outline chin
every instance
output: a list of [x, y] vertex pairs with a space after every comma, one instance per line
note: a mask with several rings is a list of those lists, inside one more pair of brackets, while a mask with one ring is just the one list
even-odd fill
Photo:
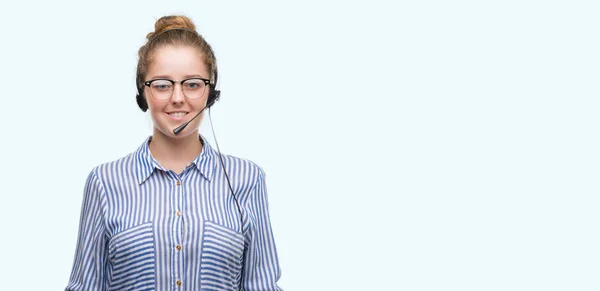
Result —
[[170, 138], [177, 139], [182, 139], [194, 134], [197, 132], [197, 129], [194, 129], [190, 123], [186, 128], [177, 135], [174, 134], [173, 131], [177, 126], [170, 127], [164, 128], [155, 127], [155, 129], [163, 135]]

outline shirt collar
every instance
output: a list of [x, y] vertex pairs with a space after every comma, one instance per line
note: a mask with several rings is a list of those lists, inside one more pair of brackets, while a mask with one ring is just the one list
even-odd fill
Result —
[[[156, 160], [149, 149], [149, 144], [152, 138], [150, 135], [134, 153], [134, 155], [136, 166], [136, 174], [138, 183], [141, 184], [148, 179], [155, 169], [166, 171]], [[213, 175], [215, 168], [215, 160], [218, 154], [210, 145], [205, 137], [199, 134], [199, 139], [203, 144], [201, 152], [192, 162], [195, 166], [206, 179], [210, 181]]]

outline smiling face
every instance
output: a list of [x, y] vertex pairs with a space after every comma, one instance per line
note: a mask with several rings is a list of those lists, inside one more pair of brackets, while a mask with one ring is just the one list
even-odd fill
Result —
[[209, 79], [210, 77], [207, 67], [199, 51], [193, 47], [167, 45], [157, 49], [154, 53], [146, 75], [144, 80], [165, 79], [175, 80], [174, 89], [170, 99], [162, 100], [158, 100], [154, 98], [149, 87], [145, 86], [144, 90], [145, 95], [154, 125], [154, 133], [163, 135], [167, 137], [180, 139], [193, 134], [197, 135], [200, 122], [203, 116], [204, 112], [190, 123], [182, 132], [177, 135], [173, 134], [173, 129], [194, 117], [206, 104], [209, 91], [207, 87], [201, 98], [195, 99], [188, 99], [183, 93], [180, 81], [185, 79], [197, 77]]

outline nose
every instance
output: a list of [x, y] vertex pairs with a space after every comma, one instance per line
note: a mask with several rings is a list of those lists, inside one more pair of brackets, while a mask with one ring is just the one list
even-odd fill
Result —
[[171, 97], [171, 101], [173, 104], [182, 103], [184, 102], [185, 98], [181, 84], [176, 84], [173, 89], [174, 90]]

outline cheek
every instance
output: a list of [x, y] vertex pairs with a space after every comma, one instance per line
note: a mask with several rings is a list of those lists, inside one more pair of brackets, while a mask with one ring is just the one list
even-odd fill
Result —
[[146, 101], [148, 105], [149, 109], [155, 109], [159, 110], [163, 107], [165, 106], [166, 102], [164, 101], [160, 101], [153, 98], [147, 90], [145, 95]]
[[[206, 104], [205, 100], [201, 100], [203, 101], [195, 102], [193, 106], [194, 106], [194, 111], [198, 111], [203, 109]], [[208, 108], [204, 110], [205, 111], [209, 110], [208, 109]]]

